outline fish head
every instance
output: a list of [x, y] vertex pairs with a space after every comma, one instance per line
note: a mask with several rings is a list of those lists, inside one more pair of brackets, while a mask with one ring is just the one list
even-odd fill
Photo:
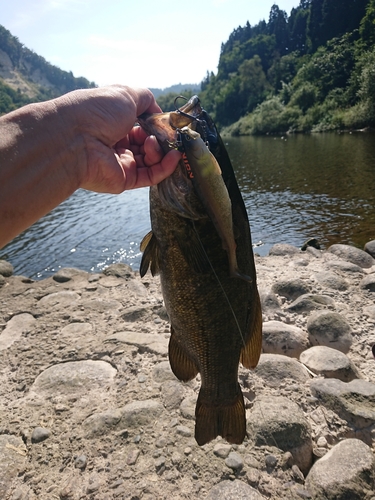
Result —
[[201, 135], [196, 131], [187, 126], [178, 130], [178, 140], [182, 145], [182, 149], [186, 154], [189, 160], [192, 159], [196, 160], [198, 162], [203, 159], [203, 157], [209, 153], [208, 149], [201, 137]]
[[172, 148], [176, 148], [177, 136], [177, 130], [193, 124], [202, 113], [202, 110], [198, 96], [194, 95], [182, 106], [175, 111], [160, 113], [155, 113], [151, 114], [145, 113], [139, 116], [137, 120], [142, 128], [150, 135], [155, 135], [165, 152]]

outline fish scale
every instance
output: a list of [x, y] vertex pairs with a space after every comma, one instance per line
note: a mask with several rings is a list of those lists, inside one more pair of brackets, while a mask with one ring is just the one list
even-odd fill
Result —
[[[262, 335], [262, 320], [249, 225], [246, 212], [230, 161], [219, 135], [213, 152], [221, 168], [232, 206], [233, 225], [236, 231], [236, 258], [241, 271], [250, 277], [251, 281], [240, 280], [230, 276], [227, 252], [223, 248], [222, 241], [200, 197], [186, 174], [186, 167], [182, 159], [165, 186], [154, 186], [150, 188], [150, 211], [152, 232], [146, 236], [141, 245], [143, 253], [141, 272], [142, 277], [150, 266], [153, 274], [160, 274], [162, 291], [171, 326], [171, 335], [169, 343], [169, 358], [172, 370], [179, 380], [188, 381], [200, 373], [201, 384], [196, 407], [195, 439], [200, 446], [220, 435], [231, 443], [241, 443], [246, 435], [246, 423], [244, 401], [238, 381], [238, 368], [240, 360], [246, 368], [255, 368], [260, 355]], [[139, 121], [146, 131], [155, 135], [166, 150], [166, 142], [173, 140], [176, 134], [174, 127], [165, 127], [165, 114], [163, 114], [163, 124], [159, 129], [157, 115], [152, 115], [148, 123], [145, 116]], [[191, 212], [197, 214], [194, 219], [172, 198], [177, 197], [182, 200], [181, 192], [188, 193], [190, 202], [195, 207]], [[217, 133], [213, 123], [208, 123], [212, 131]], [[188, 112], [194, 115], [195, 105]], [[203, 112], [199, 105], [196, 114]]]

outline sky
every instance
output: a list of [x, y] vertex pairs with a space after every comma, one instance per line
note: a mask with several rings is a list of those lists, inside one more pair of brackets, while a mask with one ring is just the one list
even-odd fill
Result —
[[299, 5], [299, 0], [192, 0], [186, 1], [166, 0], [34, 0], [0, 0], [0, 24], [10, 31], [21, 43], [61, 69], [73, 72], [74, 76], [82, 76], [100, 85], [119, 83], [140, 87], [165, 88], [178, 83], [200, 83], [209, 71], [216, 73], [222, 43], [227, 41], [231, 32], [239, 26], [244, 26], [248, 20], [252, 26], [264, 19], [268, 21], [271, 7], [275, 3], [289, 15], [292, 8]]

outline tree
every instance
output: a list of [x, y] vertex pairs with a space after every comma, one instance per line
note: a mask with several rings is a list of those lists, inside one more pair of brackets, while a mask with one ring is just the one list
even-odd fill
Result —
[[280, 55], [284, 55], [288, 52], [289, 38], [287, 16], [285, 11], [280, 10], [278, 6], [275, 3], [271, 8], [268, 25], [268, 31], [270, 35], [275, 35], [276, 47]]

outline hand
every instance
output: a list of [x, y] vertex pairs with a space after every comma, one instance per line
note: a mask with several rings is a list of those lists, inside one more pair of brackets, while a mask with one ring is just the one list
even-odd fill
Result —
[[157, 184], [172, 173], [176, 167], [181, 155], [178, 151], [172, 150], [165, 156], [154, 135], [150, 137], [139, 127], [134, 127], [136, 117], [145, 112], [152, 113], [161, 111], [150, 91], [146, 89], [133, 89], [128, 87], [116, 85], [97, 89], [77, 91], [68, 94], [56, 100], [58, 106], [62, 111], [62, 115], [75, 122], [74, 134], [82, 139], [84, 156], [78, 156], [78, 171], [82, 172], [80, 187], [97, 192], [119, 193], [125, 190]]

